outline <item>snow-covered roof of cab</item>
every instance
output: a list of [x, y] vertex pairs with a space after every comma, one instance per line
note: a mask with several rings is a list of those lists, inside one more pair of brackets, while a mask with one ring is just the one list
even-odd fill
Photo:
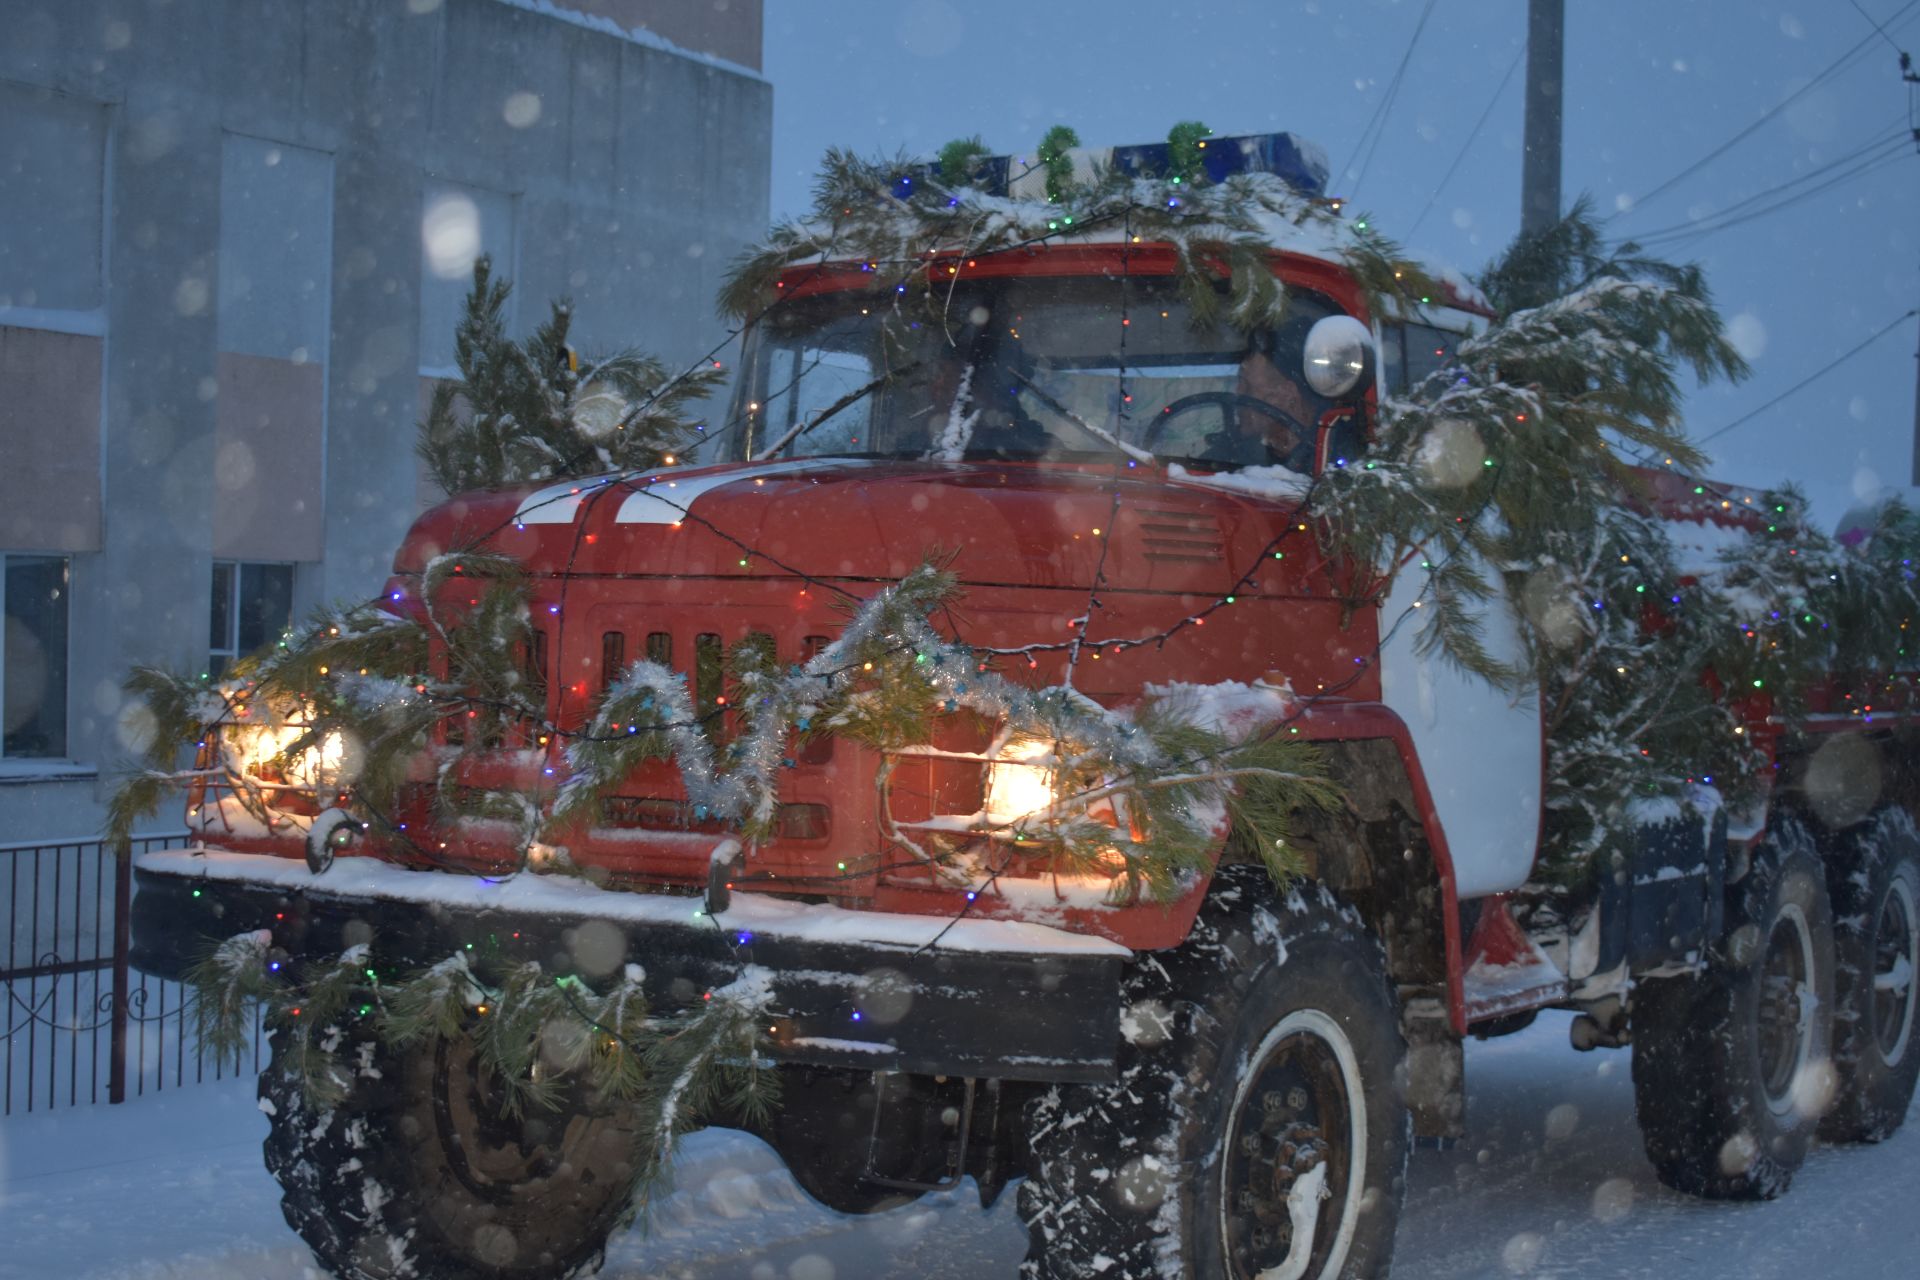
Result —
[[[1440, 307], [1490, 316], [1486, 301], [1461, 272], [1412, 259], [1362, 219], [1343, 218], [1341, 199], [1325, 195], [1328, 169], [1324, 151], [1291, 133], [1201, 139], [1192, 155], [1200, 158], [1185, 176], [1171, 172], [1172, 143], [1064, 151], [1070, 176], [1022, 156], [978, 156], [965, 160], [967, 180], [949, 183], [936, 162], [863, 159], [834, 150], [824, 160], [811, 217], [774, 228], [764, 244], [737, 262], [719, 299], [723, 312], [744, 319], [764, 309], [798, 270], [832, 264], [858, 263], [880, 276], [903, 281], [937, 261], [1043, 246], [1165, 242], [1181, 251], [1182, 261], [1235, 276], [1258, 255], [1286, 253], [1339, 265], [1361, 283], [1377, 314], [1420, 316]], [[1231, 306], [1242, 323], [1261, 318], [1237, 296]]]

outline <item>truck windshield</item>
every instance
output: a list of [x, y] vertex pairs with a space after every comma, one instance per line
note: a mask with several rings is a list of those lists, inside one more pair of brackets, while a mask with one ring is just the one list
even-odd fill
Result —
[[886, 293], [850, 291], [782, 302], [753, 328], [732, 414], [707, 459], [826, 456], [983, 458], [1075, 460], [1113, 456], [1107, 434], [1166, 456], [1227, 466], [1269, 462], [1310, 469], [1312, 423], [1327, 406], [1299, 382], [1298, 335], [1333, 308], [1320, 296], [1295, 291], [1279, 331], [1254, 333], [1197, 319], [1172, 277], [982, 278], [958, 283], [927, 302]]

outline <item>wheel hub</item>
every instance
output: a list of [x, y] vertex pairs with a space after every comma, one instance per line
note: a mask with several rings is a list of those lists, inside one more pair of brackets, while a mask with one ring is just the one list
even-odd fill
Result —
[[1876, 922], [1873, 950], [1873, 986], [1872, 1001], [1874, 1034], [1883, 1059], [1889, 1066], [1898, 1063], [1908, 1050], [1915, 1015], [1916, 969], [1920, 969], [1920, 929], [1916, 928], [1914, 903], [1907, 879], [1895, 878], [1887, 894]]
[[[1254, 1280], [1307, 1259], [1306, 1268], [1293, 1274], [1320, 1274], [1331, 1251], [1335, 1228], [1344, 1218], [1352, 1136], [1348, 1124], [1350, 1100], [1339, 1061], [1332, 1048], [1317, 1036], [1299, 1032], [1277, 1041], [1256, 1066], [1232, 1118], [1224, 1164], [1226, 1254], [1233, 1280]], [[1288, 1196], [1310, 1171], [1324, 1165], [1325, 1173], [1310, 1185], [1327, 1197], [1305, 1220], [1314, 1224], [1312, 1240], [1294, 1241], [1296, 1218]]]
[[1770, 1107], [1778, 1114], [1791, 1110], [1794, 1083], [1810, 1052], [1812, 1003], [1810, 993], [1812, 944], [1804, 919], [1795, 908], [1783, 911], [1770, 932], [1760, 977], [1757, 1044], [1761, 1084]]
[[437, 1131], [450, 1171], [475, 1195], [504, 1202], [530, 1183], [550, 1176], [563, 1161], [567, 1144], [573, 1136], [574, 1121], [562, 1113], [545, 1113], [531, 1100], [521, 1099], [517, 1112], [507, 1083], [485, 1065], [466, 1038], [443, 1038], [436, 1049], [433, 1106]]

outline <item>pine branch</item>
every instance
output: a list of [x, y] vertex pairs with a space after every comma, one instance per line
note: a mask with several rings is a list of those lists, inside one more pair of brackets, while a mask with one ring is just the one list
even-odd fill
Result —
[[493, 278], [489, 259], [476, 259], [473, 282], [456, 329], [457, 380], [436, 385], [420, 430], [416, 451], [438, 484], [448, 493], [550, 482], [611, 471], [648, 471], [692, 436], [692, 403], [710, 394], [724, 376], [716, 368], [698, 367], [674, 375], [658, 359], [631, 350], [588, 359], [582, 368], [570, 343], [572, 311], [566, 299], [552, 303], [547, 317], [525, 341], [515, 342], [506, 332], [504, 316], [511, 286]]
[[211, 1051], [217, 1062], [235, 1058], [252, 1042], [252, 1024], [255, 1008], [280, 990], [268, 969], [272, 939], [270, 931], [262, 930], [236, 935], [219, 944], [208, 956], [185, 973], [185, 984], [194, 990], [193, 1020], [197, 1043]]

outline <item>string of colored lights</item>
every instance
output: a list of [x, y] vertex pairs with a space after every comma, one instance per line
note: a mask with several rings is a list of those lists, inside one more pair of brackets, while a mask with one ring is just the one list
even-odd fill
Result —
[[[1188, 625], [1204, 625], [1205, 618], [1217, 609], [1233, 603], [1236, 599], [1232, 593], [1211, 604], [1198, 615], [1192, 615], [1178, 623], [1172, 628], [1158, 637], [1135, 638], [1127, 641], [1104, 641], [1099, 644], [1125, 644], [1131, 647], [1142, 643], [1153, 643], [1157, 639], [1161, 644], [1182, 627]], [[1087, 643], [1085, 632], [1088, 627], [1083, 619], [1083, 624], [1074, 641], [1056, 643], [1043, 646], [1035, 646], [1014, 652], [1026, 652], [1029, 657], [1029, 666], [1038, 665], [1032, 661], [1032, 653]], [[573, 569], [579, 546], [579, 538], [586, 525], [585, 512], [576, 525], [574, 549], [569, 555], [567, 570], [562, 576], [570, 582], [574, 575]], [[745, 542], [718, 528], [709, 521], [693, 517], [701, 524], [726, 538], [737, 548], [748, 553], [750, 558], [756, 551]], [[631, 491], [634, 487], [634, 482], [638, 477], [622, 477], [615, 482], [605, 484], [588, 499], [588, 504], [597, 503], [616, 482]], [[1375, 656], [1410, 614], [1409, 612], [1396, 619], [1374, 651]], [[1104, 557], [1108, 539], [1112, 537], [1112, 529], [1117, 522], [1109, 519], [1102, 532], [1102, 553]], [[809, 578], [769, 557], [762, 557], [770, 563], [809, 582], [819, 581]], [[1097, 570], [1089, 589], [1090, 599], [1097, 601], [1097, 594], [1101, 584], [1100, 574]], [[1303, 523], [1282, 533], [1281, 537], [1290, 536], [1294, 533], [1307, 531], [1307, 526]], [[1356, 673], [1340, 684], [1338, 688], [1343, 689], [1350, 686], [1355, 681], [1362, 677]], [[1243, 585], [1248, 582], [1251, 574], [1257, 571], [1257, 563], [1255, 568], [1249, 569], [1247, 574], [1237, 580], [1237, 585]], [[1119, 501], [1119, 488], [1116, 482], [1113, 501], [1116, 509]], [[679, 507], [683, 514], [691, 517], [691, 512], [684, 507]], [[1276, 546], [1280, 539], [1276, 538], [1268, 547], [1269, 551]], [[1125, 336], [1124, 325], [1120, 340], [1124, 349]], [[1089, 608], [1084, 619], [1090, 619], [1094, 609]], [[702, 723], [710, 719], [713, 713], [701, 718]], [[835, 583], [835, 589], [841, 590], [843, 594], [852, 595], [840, 588]], [[1116, 481], [1120, 473], [1116, 464]], [[980, 652], [996, 652], [991, 650], [983, 650]], [[1356, 659], [1357, 664], [1361, 663], [1362, 659]], [[1260, 562], [1264, 563], [1264, 552]], [[1332, 696], [1330, 693], [1320, 696]], [[1096, 645], [1095, 657], [1098, 656]], [[1077, 655], [1078, 649], [1072, 650]], [[1133, 239], [1129, 235], [1128, 242]]]
[[[1205, 618], [1217, 609], [1234, 602], [1235, 596], [1230, 593], [1225, 599], [1215, 602], [1199, 613], [1181, 621], [1158, 635], [1143, 637], [1132, 637], [1121, 640], [1102, 641], [1101, 645], [1112, 648], [1116, 652], [1122, 647], [1132, 647], [1149, 643], [1162, 643], [1187, 625], [1204, 626]], [[700, 522], [727, 539], [739, 549], [751, 555], [757, 550], [706, 520]], [[598, 503], [614, 485], [603, 485], [586, 500], [590, 503]], [[579, 546], [578, 537], [580, 528], [584, 526], [584, 520], [581, 525], [576, 527], [576, 539], [573, 550], [569, 557], [569, 569], [564, 576], [570, 579], [573, 575], [571, 569], [572, 559], [577, 555]], [[549, 723], [544, 725], [550, 734], [570, 736], [577, 736], [577, 731], [566, 730]], [[1250, 569], [1236, 581], [1236, 590], [1247, 583], [1256, 569]], [[1075, 636], [1077, 640], [1084, 642], [1085, 621], [1092, 615], [1090, 608], [1082, 621], [1081, 634]], [[1288, 530], [1282, 537], [1289, 536], [1295, 532], [1306, 532], [1306, 524], [1300, 524]], [[1108, 545], [1113, 521], [1109, 520], [1103, 543], [1103, 549]], [[667, 499], [669, 503], [682, 511], [683, 515], [692, 515], [687, 509]], [[1037, 648], [1028, 651], [1029, 665], [1034, 665], [1033, 652], [1038, 652]], [[471, 705], [471, 702], [455, 699], [452, 706]], [[1124, 346], [1125, 336], [1124, 316], [1120, 341]], [[783, 569], [798, 576], [798, 572], [791, 567], [782, 565]], [[1261, 560], [1265, 558], [1266, 553], [1273, 550], [1275, 544], [1262, 551]], [[1098, 589], [1097, 575], [1091, 590], [1096, 593]], [[1135, 238], [1129, 234], [1124, 241], [1130, 245]], [[1119, 491], [1116, 484], [1115, 501], [1117, 505]], [[622, 486], [632, 488], [630, 480]], [[1284, 556], [1281, 552], [1274, 551], [1274, 554]], [[1061, 646], [1045, 646], [1052, 649]], [[702, 717], [703, 721], [711, 717]]]
[[1116, 418], [1114, 467], [1110, 480], [1111, 494], [1108, 515], [1102, 528], [1094, 531], [1099, 539], [1099, 550], [1089, 583], [1086, 605], [1077, 619], [1069, 649], [1063, 683], [1071, 689], [1088, 628], [1100, 604], [1098, 592], [1105, 583], [1104, 574], [1114, 530], [1117, 526], [1121, 504], [1122, 463], [1128, 460], [1117, 446], [1125, 436], [1130, 415], [1127, 409], [1132, 400], [1127, 381], [1127, 336], [1131, 324], [1130, 302], [1132, 222], [1130, 205], [1127, 219], [1123, 227], [1120, 284], [1119, 332], [1117, 338]]

